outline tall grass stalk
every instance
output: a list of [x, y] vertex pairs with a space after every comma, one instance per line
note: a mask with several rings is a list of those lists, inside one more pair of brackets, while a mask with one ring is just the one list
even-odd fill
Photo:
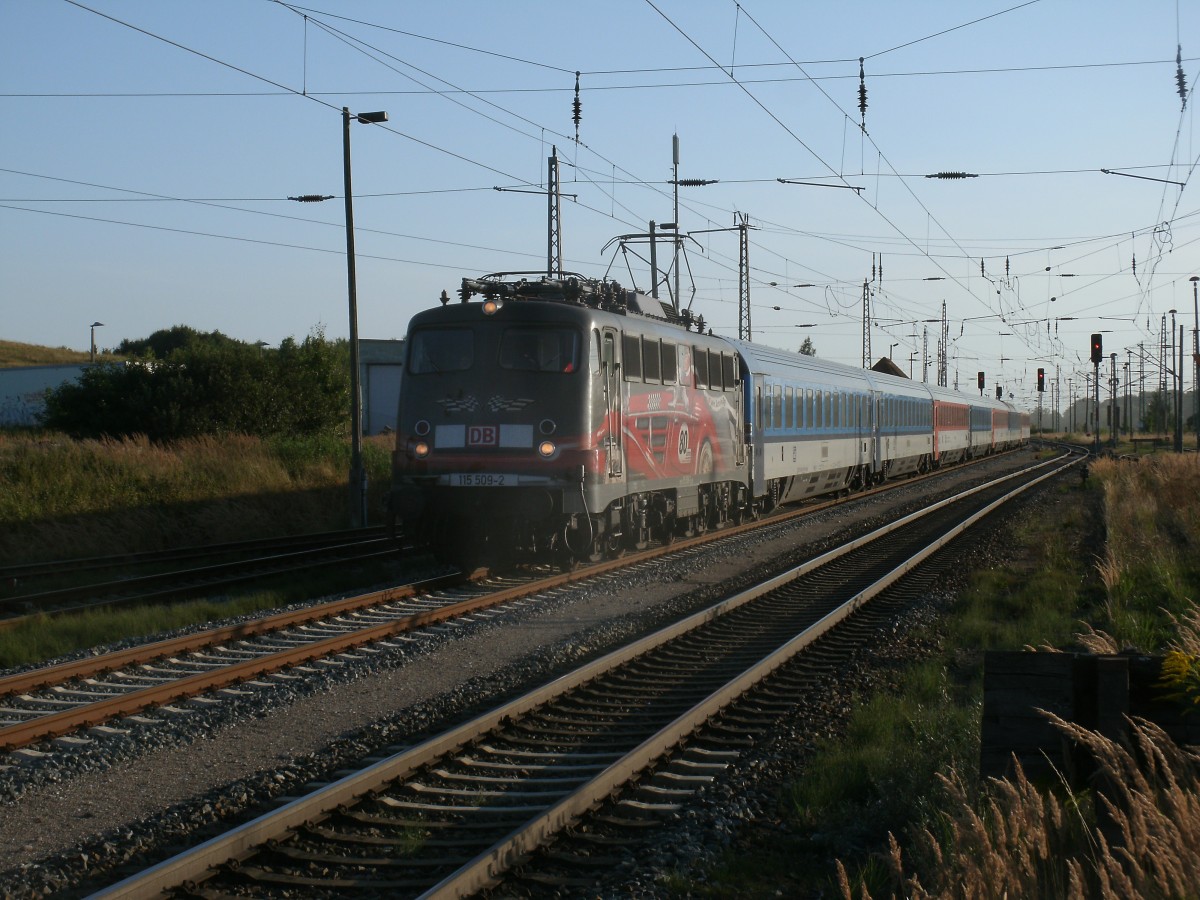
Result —
[[[1133, 721], [1130, 747], [1053, 716], [1048, 717], [1064, 737], [1085, 747], [1098, 762], [1097, 788], [1084, 796], [1066, 795], [1065, 800], [1031, 785], [1018, 766], [1014, 779], [994, 780], [980, 813], [955, 773], [941, 778], [952, 801], [947, 811], [950, 839], [939, 839], [926, 829], [922, 837], [926, 852], [938, 865], [926, 868], [926, 879], [906, 870], [899, 843], [890, 835], [891, 888], [910, 898], [1099, 898], [1109, 900], [1200, 896], [1200, 752], [1176, 746], [1157, 726], [1142, 720]], [[844, 866], [838, 862], [838, 882], [845, 900], [867, 900], [871, 895], [865, 887], [855, 896]]]
[[[1013, 780], [991, 780], [976, 797], [956, 768], [939, 777], [947, 796], [937, 828], [926, 824], [911, 841], [915, 848], [906, 866], [898, 839], [889, 833], [889, 882], [854, 880], [839, 860], [836, 875], [843, 898], [870, 898], [872, 890], [915, 898], [1032, 897], [1036, 898], [1200, 897], [1200, 752], [1177, 746], [1152, 722], [1133, 720], [1128, 744], [1120, 744], [1076, 724], [1048, 716], [1066, 739], [1086, 749], [1099, 767], [1091, 790], [1079, 794], [1035, 788], [1018, 768]], [[1100, 613], [1104, 628], [1087, 624], [1076, 640], [1090, 652], [1112, 653], [1131, 645], [1153, 652], [1167, 651], [1162, 688], [1188, 708], [1200, 709], [1200, 608], [1194, 603], [1200, 568], [1200, 458], [1160, 455], [1137, 464], [1102, 459], [1092, 467], [1103, 488], [1107, 546], [1095, 565], [1106, 596]]]

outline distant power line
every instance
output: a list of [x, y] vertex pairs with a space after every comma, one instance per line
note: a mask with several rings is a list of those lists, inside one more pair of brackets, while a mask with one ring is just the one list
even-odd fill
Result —
[[[1176, 64], [1174, 59], [963, 69], [926, 70], [871, 73], [871, 79], [959, 76], [1099, 69]], [[12, 92], [0, 92], [1, 98], [128, 98], [247, 97], [294, 96], [300, 92], [290, 89], [273, 91], [122, 91]], [[479, 89], [376, 89], [352, 91], [304, 91], [308, 97], [367, 95], [486, 94], [554, 93], [569, 94], [574, 91], [572, 86], [549, 86], [545, 87], [495, 87]], [[730, 86], [727, 76], [724, 80], [696, 81], [667, 81], [620, 85], [588, 84], [585, 90], [589, 92], [645, 90], [690, 87]], [[741, 83], [748, 85], [857, 79], [857, 74], [839, 74], [761, 78], [738, 78]], [[690, 71], [724, 71], [723, 66], [700, 66], [582, 72], [583, 76], [634, 74], [661, 74]], [[739, 63], [735, 68], [740, 70], [758, 68], [793, 68], [796, 63]], [[816, 65], [852, 61], [848, 60], [802, 61], [798, 65]], [[1197, 62], [1200, 57], [1188, 57], [1182, 62]]]

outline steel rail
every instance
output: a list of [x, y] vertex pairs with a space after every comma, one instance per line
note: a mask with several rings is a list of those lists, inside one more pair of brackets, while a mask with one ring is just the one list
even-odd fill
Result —
[[254, 552], [266, 549], [327, 545], [353, 540], [362, 540], [385, 537], [386, 527], [377, 527], [295, 535], [168, 549], [123, 553], [104, 556], [64, 558], [56, 560], [0, 566], [0, 581], [38, 577], [73, 572], [108, 569], [116, 567]]
[[[582, 786], [419, 896], [424, 900], [445, 900], [470, 896], [495, 883], [498, 877], [557, 833], [563, 831], [711, 719], [715, 715], [918, 566], [988, 514], [1035, 485], [1060, 473], [1059, 467], [1021, 485], [963, 520], [904, 562], [852, 597], [679, 717]], [[744, 604], [821, 565], [888, 534], [911, 522], [987, 487], [982, 486], [904, 518], [720, 603], [724, 612]], [[996, 481], [1003, 481], [1018, 476], [1012, 475]]]
[[97, 899], [153, 897], [177, 885], [202, 881], [222, 862], [245, 859], [264, 841], [285, 839], [307, 823], [314, 823], [339, 807], [348, 806], [448, 754], [462, 749], [487, 731], [520, 716], [626, 662], [711, 621], [803, 575], [965, 497], [1045, 467], [1055, 467], [985, 506], [870, 586], [844, 602], [825, 618], [801, 632], [750, 670], [743, 673], [581, 787], [485, 851], [423, 895], [429, 897], [462, 897], [492, 884], [508, 866], [607, 797], [649, 763], [678, 744], [683, 737], [791, 657], [970, 526], [1013, 497], [1073, 464], [1056, 458], [956, 495], [887, 525], [604, 656], [480, 716], [337, 781], [94, 894]]
[[[128, 595], [51, 608], [33, 614], [58, 615], [110, 606], [135, 604], [163, 596], [181, 596], [240, 582], [288, 573], [336, 562], [394, 555], [398, 549], [385, 538], [370, 538], [363, 541], [341, 544], [329, 544], [268, 556], [218, 563], [187, 569], [157, 573], [101, 583], [58, 588], [31, 594], [22, 594], [0, 598], [0, 609], [28, 608], [39, 605], [51, 606], [56, 603], [88, 596], [102, 596], [133, 592]], [[23, 615], [0, 619], [0, 629], [12, 627], [29, 616]]]
[[42, 668], [33, 669], [0, 678], [0, 697], [111, 671], [230, 641], [251, 637], [288, 627], [299, 625], [385, 603], [408, 598], [424, 592], [456, 586], [463, 581], [460, 575], [450, 575], [330, 601], [310, 607], [279, 613], [262, 619], [206, 630]]
[[[211, 691], [423, 627], [612, 571], [763, 527], [782, 524], [817, 511], [811, 506], [762, 521], [745, 523], [557, 575], [428, 611], [226, 666], [211, 671], [120, 694], [82, 706], [40, 716], [0, 728], [0, 750], [13, 750], [178, 700]], [[386, 589], [281, 614], [257, 621], [211, 630], [0, 678], [0, 697], [81, 678], [322, 619], [453, 585], [462, 576], [450, 576], [413, 585]], [[974, 489], [954, 496], [970, 496]], [[930, 512], [949, 500], [927, 508]]]

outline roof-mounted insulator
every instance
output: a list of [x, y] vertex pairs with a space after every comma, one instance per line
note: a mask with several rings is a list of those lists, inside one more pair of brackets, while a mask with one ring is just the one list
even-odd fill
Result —
[[579, 127], [581, 118], [580, 82], [579, 84], [580, 73], [578, 70], [575, 74], [575, 90], [573, 104], [573, 113], [572, 117], [575, 127], [575, 140], [578, 145], [579, 139]]
[[860, 70], [859, 75], [860, 79], [860, 83], [858, 91], [859, 101], [858, 105], [860, 110], [861, 122], [861, 128], [865, 133], [865, 114], [868, 106], [867, 99], [867, 90], [865, 86], [865, 81], [864, 58], [860, 56]]

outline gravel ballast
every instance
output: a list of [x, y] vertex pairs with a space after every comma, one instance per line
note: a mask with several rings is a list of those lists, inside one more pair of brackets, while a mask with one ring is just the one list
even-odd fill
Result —
[[[854, 500], [803, 519], [801, 524], [731, 540], [720, 548], [679, 554], [670, 561], [638, 566], [528, 603], [512, 604], [500, 615], [442, 628], [435, 633], [373, 652], [357, 652], [339, 665], [310, 666], [311, 671], [264, 689], [216, 695], [217, 703], [187, 704], [184, 713], [152, 716], [161, 721], [3, 770], [0, 779], [0, 897], [79, 896], [121, 877], [125, 863], [143, 864], [267, 809], [274, 798], [292, 795], [362, 757], [414, 741], [425, 732], [440, 729], [647, 630], [717, 599], [718, 586], [747, 580], [755, 570], [809, 556], [842, 534], [962, 489], [989, 474], [1028, 464], [1032, 455], [1022, 453], [949, 474], [945, 480], [908, 485], [881, 496]], [[703, 831], [701, 818], [727, 832], [753, 818], [763, 802], [753, 787], [742, 786], [728, 822], [707, 800], [692, 830]], [[686, 838], [670, 858], [711, 854], [715, 848], [705, 839]], [[654, 878], [641, 871], [627, 887], [649, 890]]]

